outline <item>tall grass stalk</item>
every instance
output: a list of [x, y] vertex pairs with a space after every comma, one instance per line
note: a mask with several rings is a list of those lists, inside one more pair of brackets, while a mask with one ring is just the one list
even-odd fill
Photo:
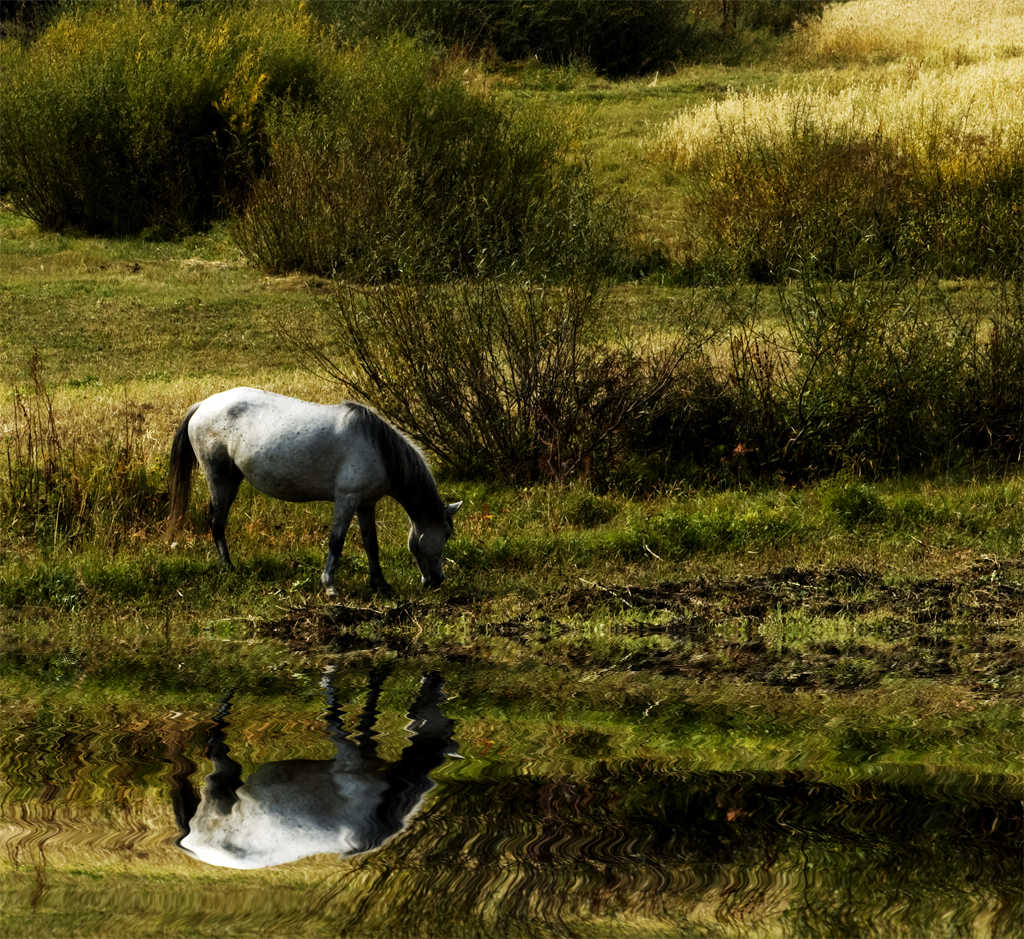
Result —
[[146, 409], [127, 400], [103, 430], [69, 428], [57, 413], [52, 392], [47, 387], [38, 355], [31, 360], [27, 387], [11, 390], [11, 421], [5, 432], [4, 477], [0, 482], [0, 521], [10, 537], [27, 537], [41, 545], [52, 547], [88, 540], [114, 546], [153, 529], [164, 513], [166, 502], [163, 475], [150, 469], [143, 443]]

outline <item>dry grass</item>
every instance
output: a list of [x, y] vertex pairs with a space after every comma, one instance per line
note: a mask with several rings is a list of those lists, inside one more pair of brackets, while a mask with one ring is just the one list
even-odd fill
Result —
[[855, 0], [827, 6], [820, 20], [811, 20], [797, 32], [793, 44], [798, 56], [817, 64], [880, 62], [910, 60], [934, 65], [971, 63], [993, 58], [1017, 57], [1024, 53], [1024, 2], [1020, 0]]
[[[966, 164], [981, 156], [993, 159], [1019, 145], [1024, 136], [1024, 118], [1019, 103], [1024, 95], [1024, 0], [857, 0], [827, 7], [822, 18], [801, 28], [792, 41], [798, 58], [813, 66], [826, 66], [830, 70], [796, 73], [792, 80], [801, 84], [775, 91], [731, 92], [719, 100], [679, 113], [648, 139], [652, 153], [681, 171], [698, 167], [727, 139], [756, 135], [758, 146], [774, 146], [809, 130], [830, 138], [841, 132], [844, 136], [895, 141], [909, 155]], [[832, 71], [837, 62], [865, 68]]]
[[853, 83], [838, 87], [829, 78], [791, 90], [729, 94], [722, 100], [681, 113], [663, 125], [649, 141], [651, 152], [680, 171], [699, 168], [716, 153], [723, 140], [755, 139], [759, 147], [775, 148], [810, 130], [830, 139], [841, 133], [845, 137], [892, 140], [908, 156], [923, 157], [947, 171], [961, 172], [979, 160], [991, 160], [1018, 149], [1024, 136], [1024, 113], [1019, 104], [1024, 94], [1024, 58], [992, 60], [956, 69], [917, 70], [900, 64], [859, 76]]

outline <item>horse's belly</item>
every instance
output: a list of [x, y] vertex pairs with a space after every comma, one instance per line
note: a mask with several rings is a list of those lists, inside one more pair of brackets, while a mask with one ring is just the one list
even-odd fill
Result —
[[253, 487], [266, 495], [283, 500], [299, 502], [312, 501], [333, 501], [335, 497], [335, 482], [337, 474], [335, 466], [325, 466], [323, 460], [312, 457], [304, 459], [302, 454], [294, 451], [278, 459], [274, 454], [260, 454], [235, 459], [236, 464]]

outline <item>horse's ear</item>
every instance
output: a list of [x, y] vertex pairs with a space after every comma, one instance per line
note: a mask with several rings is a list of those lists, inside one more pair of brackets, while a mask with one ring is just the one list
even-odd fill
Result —
[[456, 514], [463, 504], [462, 500], [454, 503], [450, 503], [446, 506], [446, 510], [448, 518], [450, 519]]

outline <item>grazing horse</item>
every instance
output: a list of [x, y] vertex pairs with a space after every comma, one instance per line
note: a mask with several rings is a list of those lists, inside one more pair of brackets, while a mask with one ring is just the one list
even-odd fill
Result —
[[456, 752], [452, 722], [440, 711], [442, 680], [435, 674], [425, 677], [408, 714], [412, 737], [396, 762], [389, 764], [377, 756], [373, 730], [383, 674], [375, 671], [370, 678], [368, 697], [354, 742], [344, 730], [332, 680], [325, 680], [327, 733], [336, 748], [333, 759], [276, 761], [259, 766], [243, 781], [240, 765], [230, 757], [225, 732], [230, 696], [217, 714], [205, 753], [213, 763], [213, 772], [206, 778], [201, 798], [196, 793], [188, 776], [195, 765], [186, 760], [185, 771], [172, 776], [172, 800], [181, 835], [176, 844], [194, 858], [212, 865], [240, 869], [253, 869], [283, 864], [317, 854], [329, 853], [344, 857], [375, 850], [404, 828], [434, 784], [429, 774]]
[[209, 524], [222, 564], [232, 567], [225, 536], [227, 517], [243, 478], [266, 495], [289, 501], [333, 501], [334, 511], [328, 551], [321, 581], [329, 596], [335, 596], [334, 573], [352, 517], [358, 515], [362, 542], [368, 558], [370, 588], [387, 593], [390, 589], [380, 568], [375, 505], [386, 494], [400, 502], [412, 522], [407, 543], [419, 566], [424, 586], [438, 587], [443, 580], [443, 549], [453, 530], [452, 520], [462, 503], [444, 504], [422, 454], [401, 433], [366, 406], [351, 402], [334, 405], [312, 403], [252, 388], [241, 387], [213, 395], [191, 407], [175, 433], [171, 450], [169, 533], [181, 525], [189, 500], [193, 467], [200, 463], [209, 487]]

